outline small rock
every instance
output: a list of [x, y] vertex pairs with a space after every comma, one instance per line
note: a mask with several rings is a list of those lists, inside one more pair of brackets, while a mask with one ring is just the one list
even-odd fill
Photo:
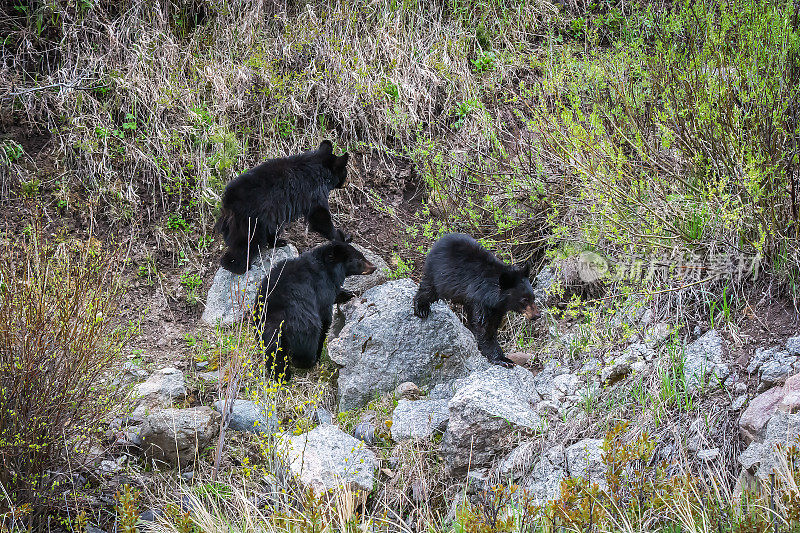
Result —
[[534, 293], [535, 299], [540, 306], [545, 307], [549, 298], [550, 292], [557, 278], [556, 269], [552, 267], [544, 267], [536, 276], [534, 282]]
[[605, 467], [603, 463], [602, 439], [584, 439], [566, 448], [559, 445], [548, 450], [536, 460], [530, 474], [521, 483], [524, 492], [528, 493], [536, 504], [543, 504], [556, 498], [560, 493], [561, 481], [568, 477], [581, 478], [590, 483], [597, 483], [601, 489], [606, 489], [605, 474]]
[[780, 411], [788, 413], [795, 413], [800, 411], [800, 373], [787, 379], [783, 389], [784, 396], [778, 408]]
[[647, 329], [644, 336], [644, 343], [649, 349], [653, 350], [662, 346], [669, 338], [672, 333], [672, 329], [668, 323], [660, 322]]
[[788, 352], [775, 352], [775, 359], [767, 361], [760, 366], [760, 381], [767, 387], [784, 383], [786, 379], [793, 371], [796, 363], [796, 359], [789, 356]]
[[206, 369], [209, 365], [208, 361], [197, 361], [195, 364], [196, 369], [202, 371]]
[[729, 409], [732, 411], [739, 411], [744, 407], [747, 402], [748, 398], [747, 394], [741, 394], [734, 399]]
[[139, 520], [142, 522], [155, 522], [157, 518], [164, 516], [164, 512], [159, 509], [153, 508], [149, 508], [142, 512], [139, 516]]
[[134, 380], [139, 381], [147, 379], [149, 375], [147, 371], [139, 367], [138, 364], [131, 361], [129, 361], [123, 364], [123, 370], [127, 376]]
[[361, 442], [332, 425], [321, 425], [307, 433], [298, 436], [281, 438], [279, 448], [281, 454], [289, 471], [305, 486], [309, 487], [318, 494], [344, 485], [350, 488], [368, 492], [372, 490], [375, 480], [375, 473], [379, 465], [376, 455]]
[[201, 318], [203, 322], [213, 326], [219, 324], [223, 326], [231, 326], [240, 322], [248, 312], [255, 298], [258, 287], [263, 278], [267, 276], [270, 271], [272, 265], [284, 260], [297, 257], [298, 253], [295, 247], [291, 245], [279, 248], [262, 250], [260, 257], [255, 259], [248, 272], [242, 275], [236, 275], [220, 267], [216, 273], [206, 299], [206, 306]]
[[725, 350], [725, 342], [721, 335], [715, 330], [711, 330], [687, 347], [685, 352], [684, 371], [687, 388], [694, 391], [715, 387], [726, 379], [730, 373], [728, 365], [724, 362]]
[[737, 382], [734, 386], [734, 393], [738, 395], [742, 395], [747, 393], [747, 387], [746, 383], [739, 381], [741, 382]]
[[173, 465], [178, 465], [182, 468], [191, 463], [202, 450], [210, 445], [218, 433], [220, 417], [218, 413], [208, 407], [196, 407], [187, 409], [167, 409], [155, 412], [146, 418], [141, 431], [144, 453], [147, 458]]
[[533, 354], [524, 352], [511, 352], [505, 356], [517, 365], [525, 367], [533, 360], [535, 356]]
[[782, 386], [774, 387], [752, 399], [747, 408], [740, 418], [739, 423], [740, 431], [746, 443], [750, 443], [757, 439], [764, 437], [762, 433], [769, 420], [775, 412], [783, 397]]
[[800, 373], [787, 379], [785, 385], [775, 386], [757, 396], [752, 400], [739, 420], [740, 432], [748, 444], [756, 440], [760, 440], [764, 437], [763, 432], [772, 416], [779, 411], [791, 414], [800, 410]]
[[785, 348], [789, 355], [793, 356], [800, 357], [800, 336], [795, 336], [787, 340]]
[[697, 455], [698, 459], [705, 461], [711, 461], [715, 460], [720, 457], [720, 452], [719, 448], [712, 448], [710, 449], [706, 449], [698, 450]]
[[189, 471], [182, 472], [180, 476], [183, 481], [186, 482], [190, 482], [193, 480], [194, 476], [194, 471], [189, 470]]
[[[236, 399], [233, 404], [228, 425], [229, 428], [235, 431], [249, 432], [259, 434], [266, 434], [273, 433], [278, 427], [278, 421], [272, 412], [265, 406], [259, 405], [252, 401], [241, 399]], [[225, 405], [225, 400], [218, 400], [212, 405], [217, 412], [222, 413]]]
[[353, 436], [357, 439], [368, 445], [374, 445], [377, 441], [375, 434], [376, 430], [376, 426], [372, 422], [366, 421], [362, 421], [356, 425], [353, 431]]
[[616, 359], [602, 370], [601, 375], [601, 381], [605, 384], [610, 386], [621, 380], [629, 374], [632, 370], [631, 366], [636, 360], [635, 356], [624, 354]]
[[220, 375], [219, 371], [210, 371], [206, 372], [201, 372], [197, 374], [197, 378], [203, 383], [207, 385], [216, 385], [219, 381]]
[[443, 433], [446, 429], [450, 416], [447, 399], [442, 400], [418, 400], [414, 401], [404, 400], [399, 400], [392, 416], [391, 435], [393, 441], [398, 442], [412, 438], [428, 438], [437, 433]]
[[440, 452], [450, 475], [457, 476], [465, 474], [469, 468], [489, 466], [497, 453], [501, 451], [498, 446], [505, 436], [516, 429], [539, 429], [542, 420], [535, 411], [535, 404], [539, 399], [531, 373], [520, 367], [508, 369], [496, 365], [486, 370], [471, 374], [449, 402], [450, 420], [442, 442]]
[[395, 397], [404, 399], [409, 400], [415, 400], [422, 396], [422, 392], [416, 384], [412, 382], [404, 382], [397, 386], [394, 392]]
[[559, 407], [556, 403], [547, 400], [543, 400], [536, 404], [536, 412], [541, 416], [549, 416], [547, 415], [555, 416], [559, 414]]
[[98, 471], [102, 474], [111, 474], [111, 475], [119, 473], [123, 469], [124, 457], [120, 460], [102, 460], [98, 467]]
[[169, 367], [158, 370], [144, 382], [135, 387], [135, 394], [138, 399], [138, 406], [146, 406], [147, 408], [168, 407], [175, 403], [185, 399], [187, 392], [185, 378], [182, 372], [176, 368]]
[[780, 472], [780, 459], [777, 455], [779, 446], [784, 450], [795, 444], [800, 436], [800, 414], [792, 414], [776, 411], [767, 424], [763, 434], [763, 440], [753, 441], [744, 452], [739, 455], [739, 461], [743, 468], [760, 479], [765, 479], [775, 471]]
[[318, 407], [313, 410], [312, 417], [312, 422], [318, 425], [329, 424], [333, 424], [333, 416], [330, 411], [324, 408]]
[[497, 472], [502, 481], [508, 481], [513, 482], [518, 480], [525, 475], [526, 475], [533, 465], [532, 462], [538, 448], [536, 441], [529, 441], [519, 445], [510, 452], [500, 463], [498, 467]]
[[488, 474], [485, 470], [471, 470], [467, 473], [466, 480], [466, 488], [467, 494], [474, 495], [483, 493], [489, 490], [490, 486]]
[[567, 465], [567, 470], [570, 477], [580, 477], [590, 483], [597, 483], [601, 488], [605, 488], [605, 471], [603, 460], [602, 439], [584, 439], [566, 448], [565, 453]]

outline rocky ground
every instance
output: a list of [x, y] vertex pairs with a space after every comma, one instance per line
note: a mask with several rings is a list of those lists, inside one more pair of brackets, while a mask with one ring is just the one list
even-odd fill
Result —
[[[604, 438], [610, 422], [630, 420], [639, 432], [653, 431], [657, 459], [695, 471], [713, 468], [736, 478], [735, 491], [751, 489], [774, 472], [781, 456], [776, 445], [789, 446], [800, 436], [800, 334], [750, 351], [724, 331], [699, 328], [685, 336], [667, 319], [657, 321], [652, 310], [631, 304], [607, 321], [608, 333], [627, 331], [612, 348], [574, 351], [586, 332], [548, 315], [549, 331], [539, 353], [512, 353], [519, 366], [510, 369], [489, 365], [478, 351], [474, 338], [444, 301], [435, 304], [426, 322], [413, 317], [411, 302], [417, 286], [411, 279], [388, 279], [387, 263], [369, 250], [363, 250], [379, 268], [373, 275], [349, 277], [345, 285], [358, 296], [337, 308], [326, 350], [334, 378], [320, 378], [325, 392], [302, 400], [287, 429], [282, 404], [289, 397], [268, 392], [270, 385], [243, 382], [235, 402], [230, 393], [235, 363], [196, 361], [183, 365], [187, 372], [169, 366], [149, 372], [133, 361], [126, 365], [126, 378], [134, 384], [130, 413], [112, 422], [113, 444], [97, 458], [96, 467], [103, 477], [145, 480], [153, 476], [143, 466], [187, 484], [208, 480], [215, 448], [224, 429], [227, 467], [244, 464], [235, 457], [249, 434], [268, 443], [276, 459], [262, 485], [263, 505], [278, 497], [278, 486], [288, 479], [319, 494], [342, 486], [367, 493], [389, 485], [405, 460], [402, 447], [409, 442], [425, 442], [442, 464], [442, 472], [453, 486], [485, 487], [512, 483], [539, 504], [559, 498], [562, 480], [579, 477], [605, 487]], [[270, 252], [244, 277], [219, 270], [209, 291], [200, 327], [234, 332], [246, 317], [255, 287], [272, 262], [298, 253], [290, 246]], [[536, 277], [536, 293], [546, 308], [563, 269], [554, 262]], [[141, 515], [142, 520], [158, 515], [156, 504]], [[655, 421], [653, 412], [670, 406]]]

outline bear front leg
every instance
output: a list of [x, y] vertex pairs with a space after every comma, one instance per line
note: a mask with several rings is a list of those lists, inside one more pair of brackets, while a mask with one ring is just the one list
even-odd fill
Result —
[[335, 300], [335, 304], [342, 304], [346, 302], [355, 297], [355, 293], [349, 290], [341, 289], [338, 293]]
[[496, 336], [502, 316], [497, 317], [497, 310], [488, 310], [471, 306], [467, 306], [467, 315], [469, 323], [469, 328], [473, 333], [476, 339], [479, 350], [487, 359], [490, 363], [509, 368], [513, 368], [516, 363], [505, 357]]
[[429, 316], [431, 304], [439, 299], [435, 288], [429, 278], [423, 275], [418, 290], [413, 299], [413, 306], [414, 314], [421, 319], [425, 319]]
[[348, 234], [334, 227], [331, 218], [330, 212], [327, 206], [319, 206], [311, 210], [307, 218], [310, 229], [316, 232], [330, 240], [335, 240], [344, 242], [348, 242], [351, 238]]

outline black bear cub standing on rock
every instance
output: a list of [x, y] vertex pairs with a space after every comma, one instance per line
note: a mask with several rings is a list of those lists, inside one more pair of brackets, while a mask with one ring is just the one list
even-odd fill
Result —
[[257, 340], [261, 341], [274, 380], [290, 380], [289, 362], [300, 368], [312, 368], [319, 359], [332, 319], [332, 306], [353, 297], [351, 293], [340, 290], [346, 276], [372, 273], [377, 268], [357, 250], [345, 242], [333, 241], [305, 252], [297, 258], [280, 262], [273, 266], [268, 276], [261, 282], [253, 309], [253, 316], [257, 331]]
[[344, 186], [347, 175], [348, 152], [338, 157], [334, 155], [332, 143], [326, 140], [321, 143], [318, 149], [283, 158], [270, 159], [240, 175], [227, 184], [222, 199], [222, 210], [214, 228], [222, 235], [228, 248], [220, 259], [221, 266], [234, 274], [243, 274], [257, 255], [258, 247], [267, 248], [282, 246], [286, 244], [278, 235], [282, 228], [300, 217], [305, 217], [311, 229], [331, 240], [345, 240], [346, 235], [333, 226], [328, 201], [330, 191]]
[[467, 316], [468, 326], [475, 336], [481, 353], [492, 363], [512, 368], [515, 364], [504, 355], [496, 337], [497, 330], [508, 310], [523, 313], [530, 321], [540, 317], [540, 312], [536, 304], [527, 266], [522, 269], [503, 263], [470, 236], [462, 234], [448, 234], [437, 240], [426, 257], [422, 279], [414, 299], [414, 314], [423, 319], [428, 317], [431, 304], [440, 299], [446, 299], [463, 305]]

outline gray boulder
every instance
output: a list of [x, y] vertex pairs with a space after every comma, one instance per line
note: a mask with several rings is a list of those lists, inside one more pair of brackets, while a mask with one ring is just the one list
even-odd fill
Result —
[[776, 347], [768, 348], [760, 348], [756, 350], [748, 365], [747, 370], [749, 374], [758, 373], [760, 381], [760, 390], [784, 383], [788, 376], [800, 370], [800, 357], [793, 355], [794, 345], [794, 338], [787, 341], [787, 350], [782, 350]]
[[218, 434], [220, 415], [210, 408], [205, 406], [186, 409], [166, 409], [155, 412], [146, 418], [142, 426], [140, 435], [144, 453], [147, 458], [174, 466], [184, 467], [195, 460], [200, 451], [210, 445]]
[[592, 484], [597, 483], [601, 489], [607, 488], [604, 476], [605, 467], [603, 462], [601, 445], [603, 441], [599, 439], [584, 439], [566, 448], [559, 445], [552, 448], [540, 456], [535, 462], [530, 474], [522, 483], [523, 492], [528, 494], [537, 504], [542, 504], [559, 497], [561, 481], [568, 478], [581, 478]]
[[768, 478], [772, 472], [782, 473], [779, 446], [785, 452], [789, 447], [797, 444], [797, 440], [800, 435], [800, 414], [793, 414], [777, 411], [772, 416], [766, 426], [763, 440], [752, 442], [745, 451], [740, 454], [739, 462], [747, 472], [763, 480]]
[[786, 351], [792, 356], [800, 356], [800, 335], [789, 338], [786, 343]]
[[[228, 424], [228, 428], [233, 430], [261, 434], [267, 434], [272, 433], [278, 428], [278, 422], [274, 415], [271, 415], [266, 407], [249, 400], [237, 399], [234, 400]], [[213, 405], [215, 410], [221, 414], [225, 406], [225, 400], [217, 400]]]
[[295, 247], [290, 245], [281, 248], [262, 250], [261, 256], [253, 262], [249, 271], [241, 275], [236, 275], [220, 267], [217, 271], [206, 299], [206, 306], [201, 318], [203, 322], [213, 326], [217, 325], [230, 326], [240, 322], [251, 308], [261, 281], [270, 272], [271, 266], [283, 260], [297, 257], [298, 253]]
[[687, 386], [690, 390], [697, 391], [715, 387], [726, 379], [730, 373], [730, 368], [724, 361], [726, 350], [724, 340], [718, 332], [711, 330], [695, 341], [686, 348], [684, 367], [684, 374]]
[[584, 439], [566, 448], [565, 452], [568, 476], [574, 478], [580, 478], [590, 483], [598, 483], [601, 489], [607, 488], [604, 476], [604, 472], [605, 468], [603, 462], [602, 439]]
[[448, 400], [420, 400], [412, 401], [401, 399], [394, 410], [392, 417], [391, 434], [392, 440], [398, 442], [412, 438], [428, 438], [437, 433], [444, 433], [450, 416], [448, 405]]
[[367, 448], [363, 442], [345, 433], [335, 426], [326, 424], [319, 426], [307, 433], [291, 437], [282, 437], [279, 443], [279, 453], [288, 469], [304, 486], [309, 487], [318, 494], [344, 486], [352, 490], [372, 491], [375, 480], [375, 474], [379, 464], [374, 452]]
[[167, 367], [154, 372], [146, 381], [135, 386], [134, 391], [137, 406], [133, 414], [134, 418], [143, 418], [149, 410], [170, 406], [185, 399], [187, 393], [185, 377], [181, 371], [173, 367]]
[[508, 369], [496, 365], [485, 370], [471, 374], [449, 402], [450, 420], [443, 439], [440, 452], [444, 459], [447, 470], [453, 477], [465, 474], [469, 468], [478, 468], [491, 465], [496, 455], [503, 452], [498, 446], [508, 435], [517, 430], [533, 431], [541, 427], [541, 419], [535, 409], [535, 404], [540, 400], [530, 372], [519, 367]]
[[341, 307], [345, 317], [345, 324], [338, 336], [328, 342], [328, 353], [332, 360], [341, 366], [338, 379], [339, 409], [343, 411], [359, 408], [380, 394], [392, 391], [400, 382], [411, 381], [422, 386], [430, 386], [451, 381], [468, 374], [473, 370], [487, 366], [485, 358], [479, 353], [474, 337], [443, 302], [434, 303], [429, 318], [423, 321], [412, 314], [412, 300], [417, 288], [411, 280], [402, 278], [367, 290], [361, 298], [354, 299]]
[[528, 441], [518, 445], [503, 459], [499, 463], [496, 471], [501, 481], [510, 483], [515, 482], [529, 472], [533, 465], [533, 460], [538, 449], [538, 443], [535, 441]]

